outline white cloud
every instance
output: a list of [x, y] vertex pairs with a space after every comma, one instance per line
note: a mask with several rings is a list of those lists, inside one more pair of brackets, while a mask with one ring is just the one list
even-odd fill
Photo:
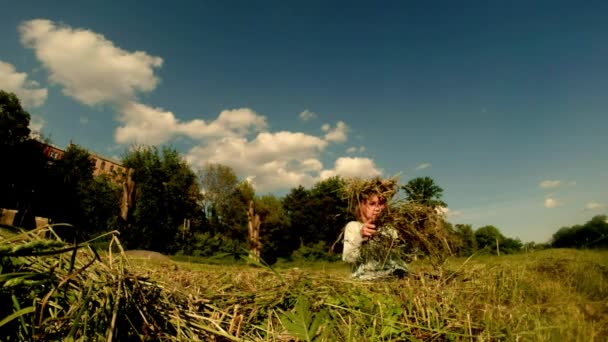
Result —
[[160, 67], [164, 61], [159, 57], [151, 56], [142, 51], [129, 52], [117, 47], [103, 36], [92, 31], [65, 26], [56, 25], [53, 21], [42, 19], [37, 19], [23, 22], [19, 27], [22, 45], [34, 49], [36, 56], [49, 72], [49, 81], [62, 85], [64, 94], [70, 96], [87, 105], [92, 105], [104, 103], [121, 103], [135, 99], [137, 92], [149, 92], [156, 88], [159, 81], [154, 74], [154, 68]]
[[122, 107], [122, 115], [120, 119], [125, 125], [117, 128], [115, 132], [115, 142], [124, 144], [133, 143], [155, 145], [166, 142], [172, 138], [177, 130], [178, 123], [172, 112], [165, 111], [159, 108], [153, 108], [139, 103], [131, 102]]
[[453, 219], [462, 217], [463, 215], [464, 214], [460, 211], [454, 210], [454, 211], [446, 207], [440, 207], [442, 206], [435, 208], [436, 212], [445, 216]]
[[355, 177], [367, 178], [370, 177], [379, 176], [383, 172], [375, 165], [374, 161], [368, 158], [354, 157], [340, 157], [335, 162], [334, 168], [329, 170], [323, 170], [320, 175], [321, 180], [338, 175], [346, 178]]
[[561, 185], [561, 181], [559, 180], [544, 180], [539, 183], [540, 188], [546, 188], [544, 189], [556, 188], [560, 186]]
[[261, 132], [267, 128], [266, 118], [252, 110], [247, 108], [242, 108], [231, 110], [223, 110], [219, 115], [217, 119], [207, 124], [202, 120], [195, 120], [182, 124], [179, 131], [192, 138], [198, 139], [212, 137], [239, 136], [245, 136], [251, 133]]
[[429, 163], [421, 163], [423, 164], [419, 164], [416, 168], [416, 170], [426, 169], [431, 167], [432, 165]]
[[[160, 81], [154, 73], [163, 63], [162, 59], [142, 51], [126, 51], [101, 35], [90, 30], [71, 27], [42, 19], [24, 21], [19, 27], [22, 45], [34, 50], [36, 56], [48, 71], [50, 81], [63, 87], [63, 93], [87, 105], [110, 104], [118, 107], [120, 125], [115, 132], [115, 141], [122, 144], [133, 143], [157, 145], [181, 136], [198, 141], [198, 145], [188, 152], [187, 158], [195, 166], [202, 166], [205, 162], [220, 163], [233, 167], [240, 177], [251, 180], [258, 190], [267, 191], [299, 185], [309, 186], [319, 179], [322, 173], [333, 172], [345, 175], [376, 175], [380, 173], [371, 159], [363, 158], [338, 158], [334, 170], [324, 170], [319, 158], [329, 143], [346, 141], [349, 128], [342, 120], [334, 126], [323, 125], [324, 137], [319, 137], [298, 132], [267, 132], [266, 118], [247, 108], [222, 111], [215, 120], [207, 122], [201, 119], [180, 121], [171, 110], [149, 106], [137, 101], [138, 93], [153, 91]], [[306, 109], [299, 115], [302, 120], [312, 120], [318, 115]]]
[[122, 114], [119, 119], [124, 125], [117, 128], [115, 135], [116, 142], [125, 144], [132, 142], [155, 145], [164, 143], [179, 135], [201, 140], [202, 139], [224, 137], [240, 137], [263, 130], [267, 127], [266, 118], [247, 108], [231, 110], [225, 110], [220, 113], [216, 120], [207, 123], [203, 120], [197, 119], [186, 122], [180, 122], [172, 112], [159, 108], [155, 108], [135, 102], [130, 102], [122, 107]]
[[327, 145], [326, 141], [318, 137], [298, 132], [281, 131], [272, 133], [268, 132], [259, 133], [254, 139], [249, 140], [245, 137], [230, 136], [214, 139], [193, 148], [186, 155], [187, 160], [195, 167], [201, 168], [207, 163], [219, 163], [232, 167], [239, 177], [249, 179], [258, 191], [270, 191], [287, 188], [299, 185], [309, 186], [318, 180], [318, 175], [323, 165], [317, 158]]
[[546, 198], [544, 202], [544, 206], [547, 208], [554, 208], [562, 204], [557, 200], [553, 198]]
[[585, 209], [590, 210], [592, 210], [601, 209], [605, 207], [605, 205], [601, 203], [595, 202], [588, 202], [585, 207]]
[[354, 146], [350, 146], [352, 147], [347, 148], [346, 152], [350, 154], [352, 154], [358, 152], [360, 153], [365, 152], [366, 148], [363, 146], [358, 147], [358, 148]]
[[306, 109], [307, 110], [305, 110], [299, 114], [299, 118], [303, 121], [309, 121], [313, 119], [317, 118], [317, 114], [313, 112]]
[[7, 92], [14, 93], [19, 99], [23, 107], [37, 107], [42, 105], [46, 101], [48, 93], [46, 88], [39, 88], [39, 84], [32, 80], [28, 80], [28, 74], [17, 72], [13, 65], [2, 61], [0, 61], [0, 90], [3, 90]]
[[[370, 158], [338, 158], [333, 170], [324, 170], [320, 157], [330, 143], [346, 142], [349, 127], [340, 120], [333, 128], [330, 124], [323, 125], [323, 137], [297, 132], [268, 132], [266, 118], [247, 108], [222, 111], [214, 120], [207, 121], [200, 119], [181, 121], [172, 111], [138, 102], [138, 94], [154, 90], [160, 84], [154, 70], [162, 66], [164, 60], [141, 51], [127, 51], [117, 46], [102, 35], [87, 29], [74, 28], [48, 20], [38, 19], [23, 22], [19, 27], [22, 45], [34, 50], [35, 54], [49, 74], [49, 80], [63, 88], [63, 93], [87, 105], [109, 104], [117, 108], [119, 125], [115, 132], [115, 142], [122, 144], [134, 143], [158, 145], [179, 137], [188, 137], [197, 144], [187, 153], [186, 158], [195, 167], [201, 167], [206, 163], [220, 163], [232, 167], [241, 179], [250, 179], [258, 191], [269, 191], [301, 185], [310, 186], [320, 179], [321, 175], [333, 172], [344, 175], [369, 176], [381, 173]], [[314, 119], [318, 115], [306, 109], [298, 116], [304, 121]]]
[[323, 132], [325, 132], [325, 140], [332, 142], [345, 142], [347, 139], [347, 132], [349, 131], [349, 127], [342, 121], [338, 121], [335, 127], [333, 130], [329, 124], [325, 124], [321, 127]]
[[[348, 176], [371, 176], [381, 174], [371, 160], [364, 158], [341, 158], [336, 161], [336, 169], [325, 171], [319, 157], [332, 140], [303, 133], [286, 131], [268, 132], [266, 118], [247, 108], [222, 111], [215, 120], [207, 122], [197, 119], [181, 123], [172, 112], [159, 108], [155, 108], [134, 102], [130, 102], [122, 107], [120, 119], [122, 126], [117, 129], [115, 135], [116, 142], [124, 144], [132, 142], [155, 145], [164, 143], [178, 136], [184, 136], [195, 140], [198, 144], [187, 153], [186, 158], [196, 168], [201, 168], [207, 163], [219, 163], [232, 167], [240, 178], [249, 179], [258, 191], [271, 191], [300, 185], [311, 186], [323, 176], [332, 173]], [[338, 123], [335, 130], [328, 129], [328, 134], [344, 128], [345, 123]]]
[[39, 139], [41, 136], [41, 131], [45, 124], [46, 123], [43, 117], [36, 115], [32, 115], [31, 118], [29, 125], [30, 131], [30, 136], [33, 138]]
[[448, 213], [448, 217], [452, 219], [460, 218], [464, 216], [464, 213], [461, 211], [455, 210], [453, 211], [449, 211]]
[[304, 160], [299, 163], [299, 170], [303, 172], [317, 172], [321, 171], [323, 167], [322, 163], [318, 160], [313, 158], [309, 158]]

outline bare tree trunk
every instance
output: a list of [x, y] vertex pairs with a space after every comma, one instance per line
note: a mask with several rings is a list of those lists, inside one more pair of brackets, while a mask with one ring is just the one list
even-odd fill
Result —
[[128, 217], [129, 211], [133, 206], [134, 198], [135, 183], [132, 179], [133, 169], [128, 169], [123, 180], [122, 184], [122, 188], [123, 188], [121, 201], [120, 208], [121, 217], [126, 221]]
[[254, 203], [252, 199], [249, 203], [247, 214], [248, 218], [248, 232], [250, 251], [250, 257], [254, 260], [258, 262], [260, 261], [260, 257], [261, 245], [259, 238], [259, 231], [261, 223], [259, 215], [255, 213], [254, 208]]

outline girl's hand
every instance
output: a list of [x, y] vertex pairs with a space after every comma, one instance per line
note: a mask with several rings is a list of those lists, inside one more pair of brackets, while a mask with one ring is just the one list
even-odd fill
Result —
[[376, 231], [376, 227], [374, 224], [370, 223], [364, 223], [362, 227], [360, 232], [362, 237], [364, 238], [371, 237]]

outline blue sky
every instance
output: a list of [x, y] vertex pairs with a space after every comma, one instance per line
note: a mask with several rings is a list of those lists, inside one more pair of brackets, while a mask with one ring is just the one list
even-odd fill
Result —
[[582, 223], [608, 211], [608, 63], [608, 3], [601, 1], [388, 1], [384, 2], [290, 1], [138, 1], [22, 1], [6, 3], [0, 16], [0, 88], [17, 93], [33, 117], [32, 126], [63, 148], [72, 141], [96, 153], [119, 157], [134, 143], [172, 146], [180, 150], [196, 170], [209, 161], [231, 165], [240, 177], [251, 179], [259, 194], [272, 192], [280, 195], [300, 184], [308, 187], [322, 178], [337, 174], [345, 176], [399, 175], [402, 183], [419, 176], [430, 176], [443, 188], [450, 222], [472, 224], [474, 228], [492, 223], [506, 235], [528, 241], [546, 242], [558, 228]]

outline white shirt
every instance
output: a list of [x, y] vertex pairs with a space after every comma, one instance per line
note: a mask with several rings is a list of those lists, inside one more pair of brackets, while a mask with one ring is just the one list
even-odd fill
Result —
[[361, 237], [361, 230], [363, 223], [355, 221], [351, 221], [346, 225], [345, 229], [344, 238], [343, 255], [342, 257], [343, 261], [350, 263], [355, 263], [359, 257], [360, 253], [360, 248], [362, 244], [367, 238]]
[[[380, 260], [371, 259], [365, 260], [360, 259], [362, 243], [369, 238], [361, 236], [361, 230], [363, 223], [355, 221], [351, 221], [346, 225], [344, 234], [343, 261], [353, 264], [353, 270], [352, 277], [363, 280], [371, 280], [381, 278], [395, 274], [396, 271], [400, 271], [403, 274], [407, 274], [407, 265], [401, 260], [396, 260], [384, 258]], [[386, 229], [378, 233], [392, 239], [397, 240], [397, 233], [395, 229]]]

